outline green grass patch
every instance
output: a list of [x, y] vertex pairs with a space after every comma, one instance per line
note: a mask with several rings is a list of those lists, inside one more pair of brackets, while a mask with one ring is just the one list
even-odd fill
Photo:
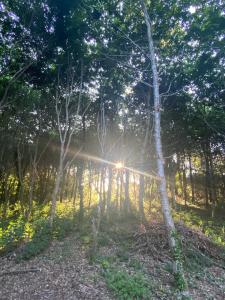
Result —
[[[144, 299], [151, 299], [151, 287], [149, 283], [144, 274], [140, 270], [136, 271], [132, 264], [132, 272], [128, 267], [126, 270], [122, 269], [114, 263], [119, 263], [118, 257], [110, 256], [105, 257], [99, 257], [96, 259], [96, 263], [100, 264], [102, 271], [101, 273], [106, 282], [107, 286], [112, 292], [117, 299], [124, 300], [130, 300], [137, 299], [135, 300]], [[136, 260], [134, 265], [136, 266]]]
[[145, 277], [141, 273], [137, 273], [132, 275], [125, 271], [115, 268], [105, 268], [103, 275], [105, 279], [107, 285], [109, 289], [111, 289], [117, 298], [118, 299], [130, 300], [135, 299], [150, 299], [150, 291], [149, 286]]

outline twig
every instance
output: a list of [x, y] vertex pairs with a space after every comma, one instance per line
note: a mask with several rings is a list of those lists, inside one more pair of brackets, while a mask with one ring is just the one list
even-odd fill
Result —
[[26, 273], [31, 272], [37, 272], [41, 271], [40, 269], [30, 268], [32, 269], [19, 270], [4, 272], [0, 274], [0, 277], [7, 275], [17, 275]]

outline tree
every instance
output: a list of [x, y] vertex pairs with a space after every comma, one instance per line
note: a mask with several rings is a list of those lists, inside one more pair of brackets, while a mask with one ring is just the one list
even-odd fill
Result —
[[[161, 125], [160, 121], [161, 115], [161, 107], [159, 89], [159, 82], [157, 66], [155, 53], [152, 35], [152, 30], [151, 21], [144, 0], [141, 0], [141, 3], [147, 28], [147, 32], [149, 49], [149, 53], [151, 62], [151, 66], [153, 78], [154, 104], [154, 115], [155, 125], [154, 129], [155, 135], [155, 143], [157, 158], [157, 166], [159, 181], [161, 200], [162, 210], [164, 217], [165, 224], [167, 229], [170, 247], [174, 256], [174, 273], [175, 277], [178, 275], [182, 277], [184, 282], [184, 277], [183, 272], [181, 258], [176, 256], [177, 248], [177, 240], [176, 231], [174, 223], [170, 209], [168, 197], [167, 192], [166, 181], [164, 169], [164, 161], [162, 149], [161, 132]], [[186, 283], [184, 287], [186, 289]]]

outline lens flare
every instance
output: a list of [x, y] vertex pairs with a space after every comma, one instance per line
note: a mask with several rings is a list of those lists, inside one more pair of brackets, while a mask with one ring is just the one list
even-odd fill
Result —
[[122, 162], [117, 162], [115, 165], [116, 168], [118, 169], [122, 169], [124, 166]]

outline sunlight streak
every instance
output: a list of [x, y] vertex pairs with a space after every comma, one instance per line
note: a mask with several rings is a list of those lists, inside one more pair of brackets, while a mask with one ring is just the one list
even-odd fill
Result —
[[87, 159], [101, 163], [104, 163], [113, 166], [117, 169], [122, 169], [130, 171], [134, 173], [148, 177], [156, 180], [159, 181], [162, 179], [158, 176], [157, 175], [145, 172], [135, 169], [134, 168], [125, 166], [122, 162], [112, 162], [101, 158], [96, 156], [91, 155], [87, 153], [80, 152], [76, 154], [81, 158]]

